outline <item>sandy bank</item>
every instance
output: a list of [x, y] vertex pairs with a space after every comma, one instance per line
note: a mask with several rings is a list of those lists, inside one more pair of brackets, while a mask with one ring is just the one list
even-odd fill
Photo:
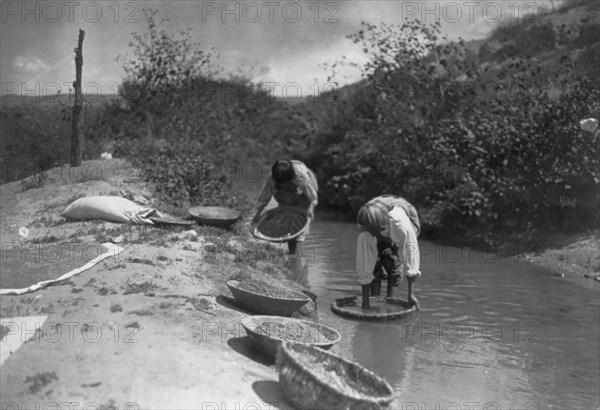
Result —
[[[15, 322], [23, 340], [31, 338], [0, 366], [2, 399], [2, 408], [70, 408], [103, 408], [153, 408], [157, 409], [176, 408], [264, 408], [266, 402], [274, 408], [290, 408], [277, 389], [275, 368], [268, 365], [247, 338], [240, 322], [247, 314], [229, 303], [226, 281], [242, 273], [301, 291], [301, 286], [287, 279], [293, 272], [285, 267], [284, 249], [255, 242], [246, 237], [215, 229], [197, 228], [198, 235], [184, 232], [184, 228], [157, 228], [145, 226], [127, 226], [98, 221], [66, 223], [58, 215], [74, 198], [90, 195], [120, 195], [152, 203], [152, 187], [140, 182], [130, 170], [116, 176], [114, 169], [125, 166], [120, 161], [94, 162], [104, 172], [95, 178], [85, 178], [85, 168], [92, 169], [90, 163], [65, 178], [56, 178], [27, 188], [19, 182], [2, 185], [2, 242], [13, 244], [36, 243], [40, 246], [72, 241], [100, 244], [117, 235], [123, 235], [124, 252], [101, 263], [66, 282], [22, 296], [1, 296], [0, 301], [1, 318], [46, 315], [46, 321], [36, 326]], [[307, 317], [316, 317], [313, 304], [301, 311]], [[19, 236], [20, 226], [29, 230], [27, 238]], [[3, 271], [2, 282], [11, 274]]]

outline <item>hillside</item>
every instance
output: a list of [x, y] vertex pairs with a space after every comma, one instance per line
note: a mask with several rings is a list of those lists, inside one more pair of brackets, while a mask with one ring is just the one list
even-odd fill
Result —
[[[304, 144], [308, 149], [292, 152], [317, 170], [324, 205], [354, 211], [367, 200], [383, 192], [403, 195], [416, 205], [422, 215], [424, 232], [437, 241], [443, 237], [474, 241], [482, 245], [499, 244], [510, 232], [543, 236], [542, 232], [576, 231], [600, 224], [598, 217], [600, 169], [598, 147], [593, 137], [579, 128], [579, 119], [600, 116], [600, 35], [600, 2], [567, 2], [561, 8], [538, 15], [531, 21], [508, 22], [497, 27], [487, 38], [473, 41], [442, 42], [439, 27], [417, 22], [390, 30], [367, 24], [351, 38], [367, 51], [373, 62], [365, 80], [342, 88], [317, 100], [309, 100], [296, 109], [310, 122], [311, 131]], [[404, 40], [423, 32], [430, 39], [423, 47]]]
[[[479, 67], [498, 72], [518, 58], [533, 59], [542, 67], [551, 68], [560, 62], [561, 57], [566, 54], [577, 57], [579, 69], [582, 75], [587, 75], [594, 78], [600, 78], [600, 2], [592, 1], [571, 2], [557, 10], [547, 10], [525, 21], [508, 21], [500, 25], [486, 38], [467, 41], [463, 44], [473, 60]], [[368, 82], [364, 80], [353, 84], [343, 86], [333, 92], [322, 94], [321, 100], [330, 102], [347, 100], [369, 86]], [[307, 96], [305, 103], [310, 106], [313, 98]]]

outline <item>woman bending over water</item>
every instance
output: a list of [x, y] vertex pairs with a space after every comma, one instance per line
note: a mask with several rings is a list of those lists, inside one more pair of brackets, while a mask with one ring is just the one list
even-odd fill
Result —
[[408, 284], [408, 300], [411, 305], [416, 305], [419, 309], [419, 303], [414, 294], [414, 283], [417, 277], [421, 275], [420, 268], [420, 258], [417, 237], [420, 232], [420, 222], [415, 208], [407, 201], [399, 196], [385, 195], [374, 198], [362, 206], [358, 213], [357, 222], [361, 231], [357, 241], [356, 271], [362, 287], [362, 309], [370, 309], [369, 296], [379, 296], [381, 289], [381, 280], [387, 280], [387, 297], [397, 297], [396, 290], [406, 275]]

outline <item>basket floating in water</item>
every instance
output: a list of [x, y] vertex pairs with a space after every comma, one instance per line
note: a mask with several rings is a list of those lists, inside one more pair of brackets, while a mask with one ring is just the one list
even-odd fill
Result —
[[312, 345], [324, 349], [328, 349], [340, 341], [341, 336], [337, 331], [331, 328], [311, 321], [275, 316], [253, 316], [247, 318], [242, 321], [242, 325], [251, 339], [255, 342], [268, 359], [275, 360], [278, 346], [284, 341], [288, 341]]
[[261, 215], [257, 223], [252, 226], [252, 233], [256, 238], [272, 242], [285, 242], [290, 241], [300, 236], [307, 228], [310, 222], [306, 214], [306, 209], [295, 207], [278, 207], [268, 211]]
[[301, 409], [315, 409], [322, 408], [375, 410], [388, 407], [394, 398], [394, 392], [389, 383], [369, 370], [355, 363], [326, 351], [297, 343], [284, 342], [278, 347], [277, 358], [280, 385], [290, 401]]
[[197, 221], [199, 224], [227, 228], [232, 225], [241, 218], [241, 213], [238, 211], [233, 209], [221, 207], [215, 207], [199, 206], [197, 207], [193, 207], [188, 210], [190, 217]]
[[349, 318], [363, 320], [396, 320], [407, 316], [417, 311], [417, 307], [409, 304], [406, 300], [400, 298], [370, 297], [370, 304], [372, 309], [364, 310], [361, 307], [362, 298], [357, 296], [353, 297], [349, 297], [337, 299], [331, 304], [331, 310], [338, 315]]
[[226, 283], [229, 288], [237, 303], [242, 307], [253, 312], [262, 314], [284, 316], [289, 316], [311, 300], [307, 295], [276, 287], [259, 282], [240, 282], [232, 280]]

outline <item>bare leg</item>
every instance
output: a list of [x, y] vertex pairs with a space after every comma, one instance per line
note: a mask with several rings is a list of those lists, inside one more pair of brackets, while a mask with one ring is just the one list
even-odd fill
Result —
[[416, 277], [407, 277], [408, 287], [408, 301], [410, 305], [416, 305], [417, 309], [420, 309], [420, 306], [418, 300], [415, 296], [414, 294], [413, 285], [416, 279]]
[[362, 285], [362, 309], [369, 309], [370, 307], [370, 302], [369, 298], [370, 298], [371, 287], [368, 283], [367, 285]]

